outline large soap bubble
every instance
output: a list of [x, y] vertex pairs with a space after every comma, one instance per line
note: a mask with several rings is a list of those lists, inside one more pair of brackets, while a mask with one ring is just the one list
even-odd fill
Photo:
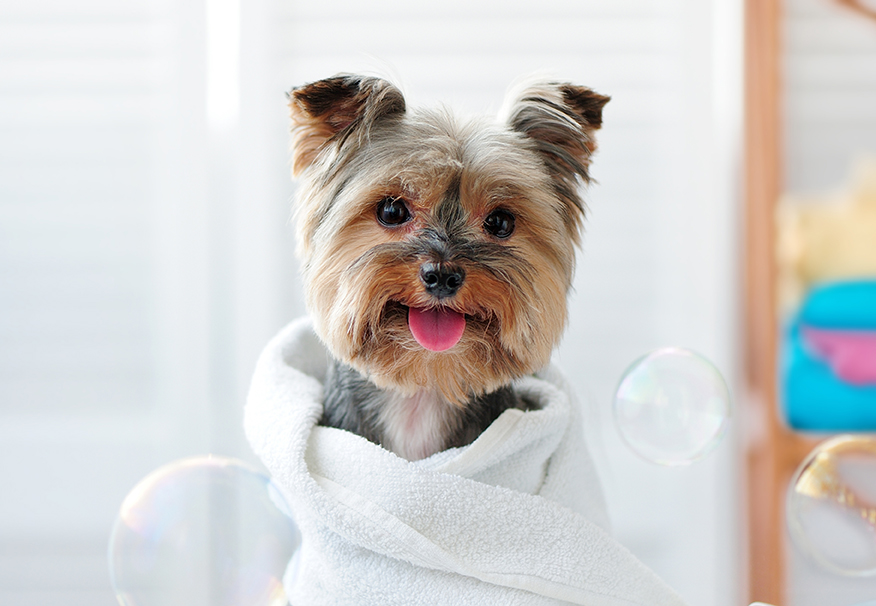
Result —
[[786, 509], [789, 529], [793, 540], [797, 547], [826, 569], [838, 574], [850, 576], [876, 576], [876, 437], [842, 435], [819, 444], [802, 463], [796, 472], [787, 494]]
[[299, 543], [299, 534], [280, 492], [268, 477], [241, 461], [217, 456], [202, 456], [176, 461], [149, 474], [126, 496], [113, 529], [109, 547], [109, 561], [112, 584], [121, 606], [287, 606], [287, 601], [281, 581], [286, 567]]
[[687, 465], [705, 456], [716, 446], [726, 431], [731, 411], [729, 390], [720, 372], [707, 360], [694, 352], [680, 348], [663, 348], [646, 355], [634, 362], [622, 376], [614, 398], [614, 416], [621, 437], [634, 452], [649, 461], [668, 466]]

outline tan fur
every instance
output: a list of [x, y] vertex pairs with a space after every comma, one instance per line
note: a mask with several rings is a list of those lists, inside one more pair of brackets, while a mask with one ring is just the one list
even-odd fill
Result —
[[[593, 118], [608, 99], [579, 87], [546, 84], [526, 89], [510, 107], [510, 125], [458, 120], [445, 111], [406, 112], [402, 101], [380, 111], [368, 106], [382, 100], [354, 94], [342, 94], [339, 117], [308, 113], [308, 86], [293, 91], [291, 103], [293, 122], [293, 170], [303, 178], [296, 208], [297, 234], [309, 308], [318, 334], [337, 358], [358, 370], [377, 386], [410, 396], [427, 388], [436, 390], [450, 402], [461, 406], [473, 396], [488, 393], [544, 366], [562, 334], [566, 323], [566, 298], [574, 271], [574, 246], [579, 240], [584, 208], [577, 193], [595, 147]], [[451, 203], [461, 217], [453, 232], [454, 241], [471, 243], [486, 256], [460, 254], [456, 262], [465, 270], [465, 282], [452, 299], [438, 301], [426, 292], [417, 275], [428, 254], [417, 251], [417, 240], [430, 231], [448, 230], [439, 216], [439, 206]], [[415, 341], [406, 322], [406, 307], [429, 307], [441, 304], [466, 315], [466, 327], [460, 342], [446, 352], [429, 352]], [[413, 218], [402, 226], [388, 228], [376, 221], [375, 208], [387, 195], [404, 199]], [[497, 207], [512, 213], [516, 219], [515, 232], [504, 241], [485, 232], [484, 219]], [[514, 127], [515, 117], [539, 116], [544, 111], [546, 121], [528, 129]], [[396, 98], [385, 86], [370, 85], [387, 99]], [[367, 129], [367, 136], [353, 132], [358, 128]]]

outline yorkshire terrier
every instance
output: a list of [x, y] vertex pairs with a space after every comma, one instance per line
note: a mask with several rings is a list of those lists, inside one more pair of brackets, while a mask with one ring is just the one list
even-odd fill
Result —
[[354, 432], [409, 460], [422, 459], [442, 450], [471, 443], [507, 408], [528, 410], [537, 406], [515, 392], [512, 381], [546, 366], [566, 324], [566, 307], [585, 210], [579, 188], [590, 181], [588, 170], [607, 97], [573, 84], [547, 82], [530, 85], [508, 99], [501, 122], [459, 119], [445, 109], [409, 111], [401, 91], [383, 79], [353, 75], [340, 75], [293, 89], [289, 94], [292, 123], [292, 174], [301, 179], [294, 214], [308, 309], [316, 331], [334, 358], [326, 378], [322, 424]]

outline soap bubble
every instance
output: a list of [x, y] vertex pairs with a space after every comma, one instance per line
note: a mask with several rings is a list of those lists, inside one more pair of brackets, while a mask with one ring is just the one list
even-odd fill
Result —
[[621, 437], [634, 452], [649, 461], [666, 466], [687, 465], [703, 457], [715, 447], [726, 431], [731, 410], [729, 390], [720, 372], [708, 360], [689, 350], [678, 348], [663, 348], [646, 355], [634, 362], [626, 371], [619, 382], [614, 401], [614, 416]]
[[184, 459], [158, 469], [140, 481], [124, 500], [112, 532], [109, 547], [109, 564], [112, 584], [121, 606], [287, 606], [287, 601], [281, 581], [286, 567], [299, 543], [299, 535], [288, 508], [275, 484], [265, 475], [241, 461], [217, 456], [204, 456]]
[[835, 573], [848, 576], [876, 576], [876, 437], [844, 435], [829, 440], [817, 446], [800, 465], [789, 487], [786, 500], [786, 510], [789, 529], [793, 540], [797, 547], [826, 569]]

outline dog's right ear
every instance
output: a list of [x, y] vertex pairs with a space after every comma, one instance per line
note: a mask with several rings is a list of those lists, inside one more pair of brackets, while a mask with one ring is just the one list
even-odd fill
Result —
[[405, 101], [401, 92], [389, 82], [378, 78], [353, 75], [340, 75], [295, 88], [288, 94], [292, 123], [292, 161], [293, 175], [298, 175], [313, 163], [322, 149], [332, 140], [341, 140], [357, 129], [366, 130], [377, 121], [388, 116], [404, 114], [405, 110]]

